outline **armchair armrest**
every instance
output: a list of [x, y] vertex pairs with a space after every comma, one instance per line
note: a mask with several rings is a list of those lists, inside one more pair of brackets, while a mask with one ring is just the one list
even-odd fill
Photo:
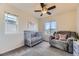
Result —
[[50, 40], [55, 39], [55, 37], [54, 36], [50, 36], [49, 39]]
[[69, 53], [73, 53], [73, 40], [76, 38], [71, 38], [71, 37], [67, 39], [68, 46], [67, 47]]
[[74, 39], [70, 37], [66, 40], [69, 41]]
[[76, 41], [77, 39], [73, 37], [69, 37], [67, 40], [68, 42], [71, 41]]

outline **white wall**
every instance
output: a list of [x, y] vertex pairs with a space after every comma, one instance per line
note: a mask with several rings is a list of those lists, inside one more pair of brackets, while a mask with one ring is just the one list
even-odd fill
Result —
[[[38, 31], [37, 25], [38, 27], [37, 21], [38, 20], [34, 18], [30, 15], [29, 14], [22, 11], [16, 8], [15, 7], [8, 4], [3, 4], [1, 5], [0, 6], [0, 54], [1, 54], [14, 49], [20, 47], [24, 45], [24, 30], [27, 30], [27, 26], [28, 20], [29, 20], [33, 21], [36, 25], [36, 31]], [[4, 14], [5, 12], [9, 12], [13, 14], [18, 15], [18, 24], [19, 22], [18, 28], [18, 32], [14, 34], [5, 34], [5, 29], [4, 18]]]
[[77, 19], [76, 23], [77, 27], [76, 25], [76, 30], [79, 36], [79, 6], [78, 6], [77, 10], [76, 14], [77, 12]]
[[[40, 31], [43, 31], [44, 33], [44, 26], [45, 22], [51, 21], [54, 20], [57, 22], [57, 29], [58, 31], [61, 30], [76, 31], [76, 18], [77, 14], [76, 16], [76, 10], [71, 10], [67, 12], [65, 12], [61, 14], [54, 15], [46, 18], [40, 19], [39, 23], [40, 22], [39, 28], [40, 27]], [[41, 25], [42, 26], [40, 26], [40, 25]]]

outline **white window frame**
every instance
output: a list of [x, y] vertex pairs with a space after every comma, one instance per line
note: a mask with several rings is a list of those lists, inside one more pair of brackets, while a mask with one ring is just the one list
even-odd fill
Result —
[[[4, 13], [4, 17], [5, 29], [5, 34], [14, 34], [18, 32], [18, 16], [15, 15], [7, 12]], [[10, 24], [7, 24], [10, 22], [6, 22], [9, 20], [6, 20], [6, 16], [8, 19], [8, 15], [10, 15], [17, 18], [15, 19], [17, 20], [12, 20], [15, 21], [15, 24], [11, 24], [13, 25], [14, 25], [16, 29], [14, 29], [16, 30], [12, 32], [10, 31], [9, 33], [8, 28], [8, 27]]]
[[54, 32], [57, 31], [57, 22], [54, 20], [50, 21], [48, 21], [44, 23], [44, 26], [45, 34], [48, 35], [52, 35], [54, 33], [51, 33], [51, 30], [50, 31], [50, 33], [47, 33], [46, 30], [45, 26], [47, 26], [45, 24], [48, 23], [50, 23], [50, 29], [51, 29], [51, 22], [56, 22], [56, 27]]

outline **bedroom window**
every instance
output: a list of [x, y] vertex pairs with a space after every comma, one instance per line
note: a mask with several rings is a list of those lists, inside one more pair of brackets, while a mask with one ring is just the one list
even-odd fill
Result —
[[56, 30], [56, 24], [57, 26], [56, 21], [48, 21], [50, 22], [46, 22], [45, 25], [45, 34], [53, 34]]
[[5, 33], [16, 33], [17, 31], [17, 16], [14, 15], [9, 13], [5, 13]]

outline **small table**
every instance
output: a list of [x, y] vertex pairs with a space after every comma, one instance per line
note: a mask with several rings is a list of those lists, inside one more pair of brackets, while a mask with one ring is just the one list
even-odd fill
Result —
[[73, 41], [73, 55], [75, 56], [79, 56], [79, 40], [77, 41]]

